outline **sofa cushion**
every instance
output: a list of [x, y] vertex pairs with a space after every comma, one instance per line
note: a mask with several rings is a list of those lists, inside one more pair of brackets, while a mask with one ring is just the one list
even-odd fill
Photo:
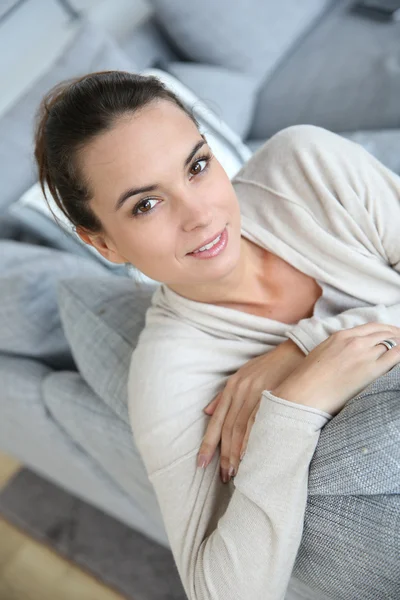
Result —
[[114, 273], [122, 275], [135, 275], [134, 269], [128, 270], [124, 264], [113, 263], [105, 258], [92, 246], [83, 242], [70, 222], [58, 206], [46, 185], [46, 201], [39, 182], [35, 182], [18, 200], [11, 205], [5, 215], [12, 217], [17, 222], [23, 226], [24, 230], [40, 236], [44, 239], [47, 245], [71, 253], [80, 255], [100, 263]]
[[302, 2], [295, 0], [282, 0], [278, 3], [261, 0], [248, 0], [244, 2], [233, 2], [229, 0], [205, 0], [197, 7], [186, 0], [149, 0], [155, 11], [155, 17], [174, 42], [189, 60], [223, 66], [252, 74], [259, 79], [268, 76], [289, 49], [314, 23], [327, 7], [331, 4], [333, 0], [309, 0]]
[[142, 283], [139, 287], [132, 279], [110, 275], [101, 277], [82, 277], [64, 278], [58, 285], [58, 294], [61, 320], [76, 363], [81, 374], [88, 384], [96, 393], [125, 423], [129, 424], [127, 401], [127, 383], [131, 354], [137, 343], [138, 337], [145, 324], [145, 314], [155, 290], [159, 284]]
[[130, 500], [136, 516], [134, 525], [135, 529], [168, 547], [169, 545], [162, 518], [153, 487], [148, 478], [144, 464], [135, 444], [130, 426], [117, 417], [114, 411], [105, 404], [89, 387], [78, 373], [64, 372], [49, 373], [43, 382], [43, 402], [56, 422], [68, 435], [114, 483], [115, 493], [122, 491]]
[[400, 121], [400, 47], [399, 43], [400, 27], [396, 22], [383, 23], [351, 12], [350, 7], [353, 2], [334, 2], [331, 9], [318, 24], [281, 63], [271, 77], [266, 78], [259, 94], [249, 137], [257, 139], [269, 138], [278, 131], [292, 125], [307, 123], [323, 127], [336, 132], [393, 128], [398, 128]]
[[213, 65], [191, 63], [187, 62], [171, 62], [166, 65], [166, 70], [173, 75], [193, 92], [214, 111], [217, 116], [222, 119], [243, 139], [247, 136], [252, 121], [258, 84], [257, 79], [252, 76], [235, 70]]
[[2, 180], [2, 186], [0, 198], [0, 213], [14, 201], [18, 199], [25, 190], [36, 181], [37, 175], [32, 152], [32, 138], [34, 129], [34, 115], [42, 98], [51, 87], [60, 81], [93, 71], [110, 69], [131, 70], [136, 67], [120, 49], [112, 38], [104, 31], [91, 23], [84, 20], [73, 39], [61, 55], [47, 72], [36, 81], [28, 90], [0, 119], [0, 159]]
[[[150, 535], [154, 528], [153, 524], [144, 519], [142, 511], [138, 510], [137, 503], [117, 486], [111, 474], [106, 472], [69, 434], [66, 427], [58, 422], [44, 402], [43, 395], [51, 390], [56, 404], [58, 398], [66, 399], [63, 387], [51, 389], [46, 377], [55, 374], [81, 380], [83, 385], [79, 388], [70, 386], [71, 391], [79, 391], [85, 397], [82, 387], [87, 385], [82, 381], [78, 373], [66, 372], [53, 372], [39, 361], [26, 358], [0, 355], [0, 378], [2, 389], [0, 396], [0, 450], [16, 458], [25, 465], [72, 494], [66, 498], [66, 503], [73, 503], [75, 495], [141, 532], [146, 526], [145, 534]], [[70, 513], [71, 507], [63, 503], [58, 507], [60, 516]], [[90, 437], [91, 425], [86, 419], [86, 433]], [[35, 501], [41, 501], [36, 495]], [[32, 497], [36, 494], [31, 489]]]
[[303, 536], [292, 573], [312, 588], [333, 599], [353, 599], [374, 600], [380, 598], [397, 598], [400, 587], [399, 567], [400, 545], [400, 480], [399, 476], [400, 454], [400, 365], [376, 379], [357, 395], [349, 400], [339, 413], [323, 427], [310, 466], [308, 482], [308, 500], [305, 513]]
[[354, 132], [342, 132], [339, 134], [363, 146], [367, 151], [373, 155], [387, 167], [396, 173], [400, 175], [400, 127], [393, 129], [371, 130], [362, 130]]
[[38, 359], [48, 366], [55, 369], [76, 369], [69, 345], [62, 328], [58, 307], [56, 288], [57, 282], [67, 275], [93, 276], [105, 274], [107, 270], [95, 261], [40, 246], [23, 243], [12, 240], [0, 240], [0, 254], [2, 258], [0, 265], [0, 352]]
[[167, 39], [163, 34], [154, 17], [153, 10], [149, 15], [128, 32], [126, 36], [119, 40], [119, 44], [128, 57], [130, 57], [139, 70], [150, 68], [159, 68], [164, 69], [167, 62], [180, 60], [181, 55], [175, 51], [172, 40]]

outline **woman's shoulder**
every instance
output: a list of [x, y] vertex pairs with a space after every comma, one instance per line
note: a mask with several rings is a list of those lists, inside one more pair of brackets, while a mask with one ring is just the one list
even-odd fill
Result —
[[[281, 130], [266, 141], [254, 154], [231, 181], [240, 200], [242, 213], [269, 228], [281, 228], [285, 223], [290, 235], [296, 237], [298, 233], [296, 226], [302, 218], [311, 232], [316, 231], [318, 238], [321, 229], [346, 242], [354, 237], [354, 223], [360, 224], [368, 229], [369, 225], [362, 199], [368, 196], [364, 190], [366, 174], [376, 165], [376, 160], [360, 145], [340, 135], [322, 127], [311, 125], [294, 125]], [[294, 227], [289, 226], [292, 219]]]
[[276, 166], [287, 167], [290, 163], [291, 157], [299, 153], [304, 154], [313, 149], [327, 147], [333, 148], [344, 143], [350, 144], [351, 142], [339, 135], [322, 127], [306, 124], [299, 124], [290, 126], [280, 130], [265, 141], [254, 153], [247, 161], [233, 178], [232, 183], [242, 178], [249, 178], [262, 174], [262, 165], [265, 165], [265, 161]]

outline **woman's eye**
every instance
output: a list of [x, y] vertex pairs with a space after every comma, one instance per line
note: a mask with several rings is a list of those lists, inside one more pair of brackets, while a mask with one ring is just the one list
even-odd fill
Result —
[[149, 210], [145, 210], [144, 212], [138, 210], [141, 209], [150, 203], [153, 200], [148, 198], [142, 201], [135, 206], [132, 212], [132, 214], [136, 216], [144, 215], [151, 212], [153, 209], [151, 206]]
[[196, 175], [204, 171], [207, 165], [207, 159], [205, 158], [200, 158], [194, 162], [191, 168], [192, 171], [195, 167], [199, 167], [200, 163], [205, 163], [205, 166], [202, 168], [200, 168], [193, 174]]
[[[213, 155], [205, 155], [201, 156], [192, 163], [190, 170], [196, 169], [196, 172], [192, 175], [196, 176], [201, 174], [205, 172], [208, 168]], [[150, 198], [146, 198], [137, 204], [132, 211], [133, 216], [143, 216], [152, 212], [154, 207], [150, 207], [149, 210], [141, 211], [142, 207], [148, 206], [151, 201], [156, 201]], [[200, 163], [205, 163], [202, 169], [199, 167]]]

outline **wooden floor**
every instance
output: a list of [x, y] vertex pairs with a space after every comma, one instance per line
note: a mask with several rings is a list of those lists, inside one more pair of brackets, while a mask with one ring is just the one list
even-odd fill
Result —
[[[118, 594], [58, 555], [47, 547], [34, 540], [8, 523], [0, 517], [0, 600], [125, 600], [123, 596]], [[19, 463], [0, 452], [0, 488], [22, 467]]]

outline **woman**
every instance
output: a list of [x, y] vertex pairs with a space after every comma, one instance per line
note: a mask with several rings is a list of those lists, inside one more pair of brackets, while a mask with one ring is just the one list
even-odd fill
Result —
[[[172, 550], [185, 591], [190, 599], [282, 599], [286, 594], [303, 527], [309, 465], [322, 427], [356, 394], [400, 362], [398, 348], [400, 317], [400, 244], [398, 235], [400, 179], [357, 145], [323, 129], [310, 126], [291, 127], [270, 138], [231, 181], [199, 132], [196, 119], [158, 79], [121, 72], [95, 73], [55, 87], [43, 101], [38, 114], [35, 151], [40, 177], [83, 240], [113, 263], [129, 263], [160, 284], [146, 315], [146, 325], [133, 352], [128, 383], [129, 409], [133, 432], [158, 498]], [[204, 408], [219, 391], [218, 404], [208, 430]], [[215, 451], [223, 425], [220, 467]], [[246, 454], [240, 463], [240, 450], [247, 445]]]

